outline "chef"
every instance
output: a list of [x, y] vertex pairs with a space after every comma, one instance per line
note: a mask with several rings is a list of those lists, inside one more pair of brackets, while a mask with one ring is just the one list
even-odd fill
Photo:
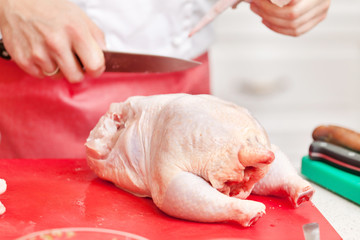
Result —
[[[5, 46], [13, 61], [0, 60], [0, 158], [84, 158], [84, 143], [90, 131], [111, 102], [118, 102], [134, 95], [146, 95], [181, 92], [195, 94], [210, 93], [208, 49], [212, 42], [213, 36], [211, 26], [207, 26], [189, 39], [188, 35], [190, 31], [215, 2], [211, 0], [153, 0], [149, 1], [101, 0], [0, 0], [0, 29]], [[262, 18], [262, 23], [277, 33], [293, 36], [298, 36], [310, 30], [325, 18], [331, 0], [293, 0], [284, 7], [280, 8], [267, 0], [253, 0], [250, 4], [251, 10]], [[105, 73], [103, 49], [171, 56], [197, 60], [204, 64], [182, 72], [151, 74]]]

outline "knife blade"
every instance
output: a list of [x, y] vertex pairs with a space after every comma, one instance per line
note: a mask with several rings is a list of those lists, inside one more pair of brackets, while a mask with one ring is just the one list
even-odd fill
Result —
[[[196, 61], [158, 55], [144, 54], [121, 52], [107, 51], [103, 51], [105, 59], [105, 63], [106, 67], [105, 72], [116, 72], [139, 73], [165, 73], [182, 71], [201, 65], [201, 62]], [[10, 61], [11, 57], [6, 50], [1, 38], [0, 40], [0, 57], [1, 57]], [[82, 65], [80, 61], [79, 59], [80, 64]]]
[[156, 55], [143, 54], [120, 52], [104, 51], [106, 69], [105, 72], [122, 72], [145, 73], [157, 73], [176, 72], [186, 70], [200, 65], [202, 63], [194, 61], [171, 57]]

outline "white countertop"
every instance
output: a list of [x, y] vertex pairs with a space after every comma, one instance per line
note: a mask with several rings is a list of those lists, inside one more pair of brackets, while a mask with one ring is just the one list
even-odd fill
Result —
[[312, 200], [315, 205], [323, 215], [335, 229], [340, 235], [344, 240], [358, 240], [360, 237], [360, 206], [341, 197], [315, 184], [312, 185], [315, 187], [316, 192]]

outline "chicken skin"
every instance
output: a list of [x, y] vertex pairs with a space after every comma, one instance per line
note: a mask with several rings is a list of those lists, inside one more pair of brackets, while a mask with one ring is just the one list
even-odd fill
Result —
[[260, 124], [243, 108], [210, 95], [167, 94], [144, 97], [132, 97], [121, 103], [113, 103], [91, 132], [86, 142], [87, 160], [90, 167], [99, 177], [110, 181], [120, 188], [137, 196], [152, 198], [156, 206], [168, 215], [194, 221], [209, 222], [235, 221], [244, 226], [249, 226], [257, 221], [265, 212], [265, 207], [262, 203], [246, 199], [250, 193], [288, 197], [296, 208], [301, 202], [311, 199], [313, 188], [297, 174], [284, 154], [275, 146], [271, 144], [266, 133]]

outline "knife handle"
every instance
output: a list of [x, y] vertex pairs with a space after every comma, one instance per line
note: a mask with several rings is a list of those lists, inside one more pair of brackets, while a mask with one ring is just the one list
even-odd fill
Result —
[[3, 43], [2, 39], [0, 39], [0, 57], [6, 59], [6, 60], [10, 60], [11, 58], [9, 54], [5, 48], [4, 44]]
[[327, 142], [321, 141], [315, 141], [310, 145], [309, 152], [310, 159], [315, 160], [322, 161], [334, 166], [358, 175], [360, 175], [360, 154], [357, 152]]
[[[3, 43], [2, 39], [0, 39], [0, 57], [4, 59], [9, 60], [11, 59], [11, 57], [7, 51]], [[84, 68], [82, 63], [81, 62], [78, 56], [76, 54], [75, 56], [77, 59], [82, 69], [83, 68]]]
[[360, 153], [360, 133], [350, 129], [344, 127], [333, 125], [321, 125], [314, 129], [312, 134], [313, 140], [318, 141], [323, 141], [338, 145], [355, 151], [359, 151]]

